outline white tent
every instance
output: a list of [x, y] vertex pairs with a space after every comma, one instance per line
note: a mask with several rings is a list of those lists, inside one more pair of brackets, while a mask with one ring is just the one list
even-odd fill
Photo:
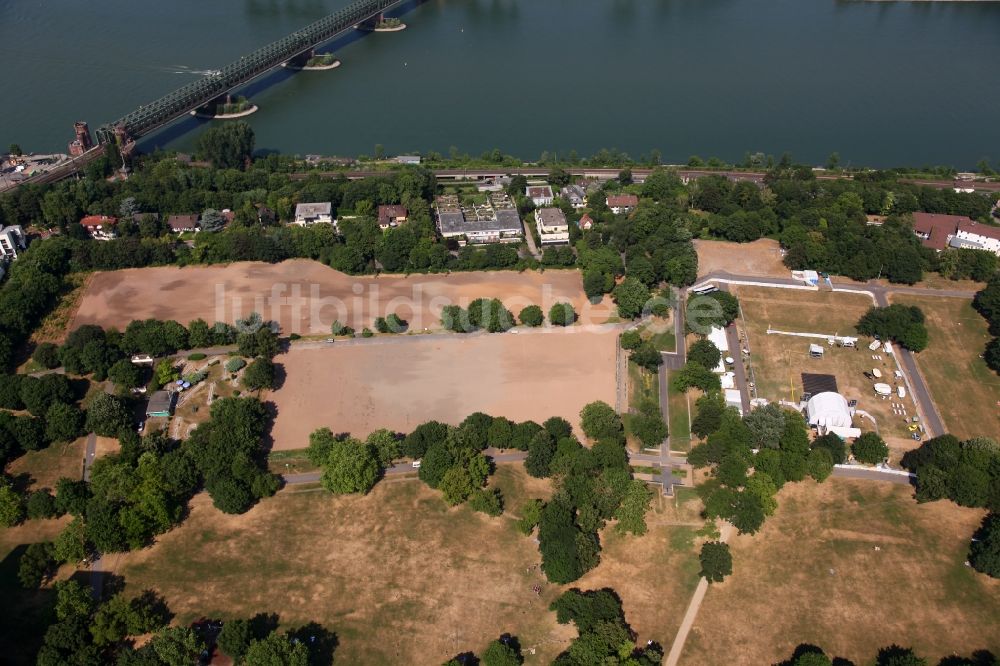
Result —
[[834, 427], [841, 428], [850, 428], [852, 424], [852, 415], [846, 399], [838, 393], [832, 392], [823, 392], [812, 397], [807, 404], [806, 409], [809, 424], [823, 430], [827, 430]]
[[725, 329], [713, 326], [710, 331], [707, 337], [720, 351], [724, 357], [729, 350], [728, 340]]

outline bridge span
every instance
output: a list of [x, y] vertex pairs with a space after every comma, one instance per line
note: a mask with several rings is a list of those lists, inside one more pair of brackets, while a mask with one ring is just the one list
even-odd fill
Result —
[[182, 87], [148, 104], [142, 105], [120, 119], [100, 127], [96, 132], [99, 144], [119, 143], [124, 146], [188, 113], [217, 99], [266, 72], [309, 51], [316, 46], [379, 15], [403, 0], [359, 0], [352, 4], [285, 37], [258, 49], [225, 66], [214, 73]]

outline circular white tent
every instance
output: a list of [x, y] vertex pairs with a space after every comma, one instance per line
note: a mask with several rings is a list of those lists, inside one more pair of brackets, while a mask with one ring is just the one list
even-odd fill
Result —
[[852, 417], [846, 399], [838, 393], [832, 392], [823, 392], [814, 396], [808, 401], [806, 409], [809, 425], [825, 429], [836, 428], [850, 428], [852, 424]]

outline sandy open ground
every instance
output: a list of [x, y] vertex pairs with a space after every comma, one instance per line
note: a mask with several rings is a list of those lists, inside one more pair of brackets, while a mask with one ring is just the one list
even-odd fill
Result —
[[779, 242], [769, 239], [762, 239], [749, 243], [740, 243], [697, 239], [693, 241], [698, 255], [698, 275], [705, 275], [714, 271], [723, 271], [738, 275], [788, 278], [791, 271], [782, 262]]
[[476, 410], [516, 420], [542, 420], [558, 415], [577, 425], [581, 408], [591, 401], [602, 400], [614, 406], [616, 395], [616, 329], [587, 333], [573, 330], [508, 333], [469, 337], [447, 336], [379, 337], [361, 344], [347, 345], [339, 343], [318, 349], [295, 349], [276, 358], [286, 377], [283, 386], [269, 396], [278, 409], [273, 429], [274, 449], [305, 448], [310, 433], [321, 426], [363, 437], [382, 426], [406, 433], [431, 418], [455, 425]]
[[590, 306], [583, 291], [581, 274], [577, 271], [515, 272], [508, 271], [418, 275], [350, 276], [311, 260], [293, 260], [275, 264], [243, 262], [222, 266], [158, 267], [97, 273], [91, 281], [70, 327], [93, 324], [122, 329], [132, 320], [149, 318], [172, 319], [185, 324], [195, 319], [230, 322], [253, 311], [281, 324], [282, 333], [326, 335], [335, 319], [358, 329], [373, 326], [374, 318], [395, 312], [415, 329], [438, 328], [442, 308], [449, 304], [465, 305], [478, 297], [499, 297], [515, 315], [526, 305], [540, 305], [546, 311], [557, 302], [571, 302], [584, 321], [597, 324], [606, 321], [612, 308], [609, 299], [597, 306]]
[[810, 481], [786, 485], [778, 496], [778, 509], [757, 535], [735, 537], [731, 542], [735, 575], [709, 589], [679, 663], [731, 666], [773, 664], [789, 658], [797, 644], [810, 643], [857, 664], [871, 664], [878, 648], [895, 643], [912, 647], [931, 664], [954, 652], [968, 657], [974, 650], [1000, 651], [1000, 582], [965, 566], [970, 538], [986, 512], [960, 507], [949, 501], [916, 504], [911, 487], [832, 478], [821, 485]]

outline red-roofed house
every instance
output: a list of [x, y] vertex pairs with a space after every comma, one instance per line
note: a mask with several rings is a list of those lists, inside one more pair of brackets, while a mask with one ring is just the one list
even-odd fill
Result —
[[921, 238], [924, 246], [939, 251], [944, 250], [948, 245], [949, 240], [956, 234], [960, 222], [972, 222], [968, 217], [960, 216], [915, 212], [912, 217], [914, 233]]
[[594, 224], [594, 220], [592, 219], [590, 215], [585, 213], [578, 222], [580, 229], [584, 230], [588, 230], [592, 228]]
[[606, 202], [609, 209], [615, 214], [630, 213], [638, 204], [638, 196], [631, 194], [625, 195], [612, 195], [607, 197]]
[[403, 205], [378, 205], [378, 222], [380, 227], [383, 231], [407, 222], [408, 216], [408, 211]]
[[552, 205], [554, 198], [553, 189], [548, 185], [530, 186], [526, 188], [526, 195], [533, 203], [536, 207], [548, 206]]
[[198, 225], [198, 214], [178, 214], [176, 215], [170, 215], [167, 219], [167, 223], [173, 233], [181, 233], [189, 231], [197, 232], [199, 230]]
[[81, 219], [80, 223], [86, 229], [93, 239], [98, 240], [110, 240], [116, 237], [115, 228], [118, 219], [112, 216], [98, 215], [88, 215]]

